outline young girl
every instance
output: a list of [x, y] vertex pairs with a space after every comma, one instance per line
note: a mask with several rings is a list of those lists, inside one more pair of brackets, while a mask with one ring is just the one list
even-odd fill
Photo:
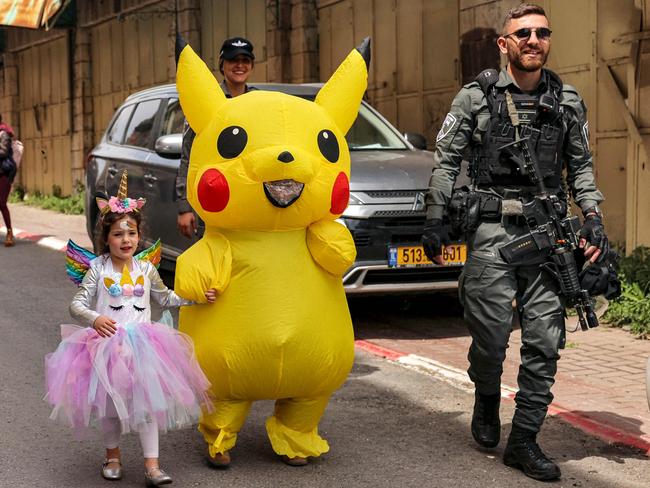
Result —
[[[126, 170], [118, 194], [108, 201], [97, 199], [101, 210], [101, 241], [104, 246], [104, 254], [91, 260], [95, 256], [70, 242], [68, 252], [68, 274], [74, 277], [85, 274], [70, 306], [71, 316], [92, 328], [62, 325], [63, 340], [55, 352], [46, 357], [47, 400], [54, 406], [51, 417], [65, 420], [77, 430], [83, 430], [92, 422], [100, 423], [106, 449], [106, 458], [102, 466], [102, 477], [113, 480], [122, 478], [122, 466], [118, 442], [122, 432], [135, 431], [139, 433], [145, 460], [145, 480], [148, 487], [171, 483], [172, 479], [158, 466], [158, 431], [185, 426], [197, 420], [202, 407], [212, 409], [206, 392], [210, 385], [195, 359], [193, 344], [188, 336], [159, 323], [151, 322], [150, 295], [163, 307], [190, 305], [164, 285], [147, 251], [134, 257], [140, 238], [140, 209], [145, 201], [126, 198]], [[205, 292], [206, 302], [213, 302], [217, 293], [212, 289]], [[93, 310], [90, 303], [94, 299], [96, 303]]]

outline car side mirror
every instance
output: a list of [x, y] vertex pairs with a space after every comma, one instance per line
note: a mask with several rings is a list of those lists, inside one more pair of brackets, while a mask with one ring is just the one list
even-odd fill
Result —
[[175, 159], [180, 157], [181, 153], [183, 135], [179, 133], [175, 134], [163, 135], [156, 140], [154, 148], [156, 153], [162, 157], [170, 159]]
[[427, 150], [427, 143], [426, 139], [422, 134], [416, 133], [406, 132], [403, 137], [412, 145], [417, 149], [423, 150]]

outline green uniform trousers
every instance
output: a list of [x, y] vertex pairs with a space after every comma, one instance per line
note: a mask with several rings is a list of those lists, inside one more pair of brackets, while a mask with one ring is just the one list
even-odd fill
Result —
[[468, 239], [469, 254], [460, 279], [459, 293], [464, 309], [464, 317], [472, 337], [472, 342], [468, 356], [470, 364], [468, 372], [478, 392], [488, 395], [499, 393], [504, 361], [513, 319], [513, 301], [515, 301], [520, 318], [522, 342], [518, 384], [519, 390], [515, 397], [516, 407], [513, 424], [530, 431], [539, 432], [549, 405], [553, 398], [551, 391], [557, 368], [558, 350], [564, 347], [565, 339], [564, 306], [557, 281], [547, 272], [539, 268], [544, 261], [541, 257], [521, 265], [516, 266], [505, 263], [498, 252], [499, 247], [528, 232], [526, 226], [484, 222]]

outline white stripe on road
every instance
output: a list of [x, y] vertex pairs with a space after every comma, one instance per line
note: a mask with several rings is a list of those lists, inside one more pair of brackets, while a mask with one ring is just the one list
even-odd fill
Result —
[[[467, 373], [460, 369], [439, 362], [432, 359], [411, 354], [399, 358], [395, 361], [410, 368], [419, 370], [435, 376], [457, 388], [470, 393], [474, 393], [474, 386]], [[506, 385], [501, 385], [501, 396], [507, 398], [512, 398], [518, 389], [516, 389]]]
[[[36, 240], [36, 235], [23, 230], [19, 228], [13, 227], [13, 233], [15, 238], [20, 239], [25, 239], [30, 240], [41, 246], [58, 251], [64, 251], [67, 247], [67, 242], [50, 236], [46, 236]], [[7, 231], [6, 226], [1, 226], [0, 231], [6, 235]]]
[[67, 243], [59, 239], [52, 237], [45, 237], [37, 241], [38, 245], [59, 251], [65, 250], [67, 246]]

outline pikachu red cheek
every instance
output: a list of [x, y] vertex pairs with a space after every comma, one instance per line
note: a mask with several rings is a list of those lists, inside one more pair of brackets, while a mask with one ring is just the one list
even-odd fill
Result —
[[337, 177], [333, 186], [331, 198], [331, 205], [330, 212], [333, 214], [342, 214], [348, 204], [349, 198], [349, 181], [347, 176], [344, 172], [340, 172]]
[[201, 177], [198, 186], [198, 199], [201, 206], [204, 210], [211, 212], [220, 212], [227, 206], [230, 194], [228, 182], [224, 175], [219, 171], [215, 169], [208, 169]]

